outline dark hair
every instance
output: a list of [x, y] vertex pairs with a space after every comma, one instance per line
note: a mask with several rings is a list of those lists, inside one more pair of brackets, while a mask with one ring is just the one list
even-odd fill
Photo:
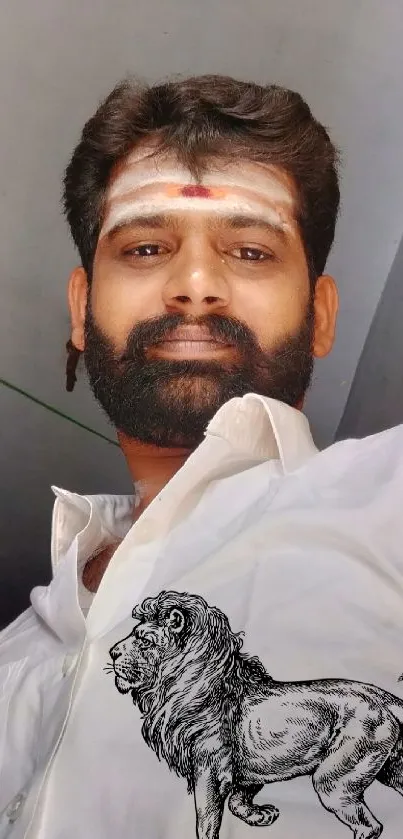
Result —
[[299, 202], [297, 215], [311, 276], [315, 278], [323, 272], [333, 240], [340, 199], [337, 170], [338, 154], [326, 130], [313, 116], [307, 104], [299, 94], [275, 85], [262, 86], [215, 75], [206, 75], [150, 86], [128, 80], [121, 83], [112, 91], [85, 126], [80, 140], [67, 167], [64, 182], [64, 208], [74, 241], [78, 249], [83, 266], [90, 275], [102, 221], [105, 194], [113, 168], [132, 151], [136, 144], [147, 138], [158, 140], [158, 151], [171, 150], [196, 178], [200, 178], [210, 159], [222, 156], [277, 165], [291, 176], [298, 190]]

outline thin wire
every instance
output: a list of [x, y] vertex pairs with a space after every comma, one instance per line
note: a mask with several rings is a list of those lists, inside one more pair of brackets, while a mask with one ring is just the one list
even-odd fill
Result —
[[17, 386], [2, 378], [0, 378], [0, 385], [5, 387], [19, 394], [50, 412], [64, 419], [78, 427], [96, 436], [113, 445], [118, 446], [118, 443], [92, 428], [65, 414], [57, 409], [38, 399]]

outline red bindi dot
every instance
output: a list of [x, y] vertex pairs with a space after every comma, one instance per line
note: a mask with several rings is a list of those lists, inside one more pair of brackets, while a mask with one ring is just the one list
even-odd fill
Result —
[[185, 197], [195, 197], [210, 198], [212, 194], [210, 188], [200, 185], [189, 185], [181, 188], [181, 195]]

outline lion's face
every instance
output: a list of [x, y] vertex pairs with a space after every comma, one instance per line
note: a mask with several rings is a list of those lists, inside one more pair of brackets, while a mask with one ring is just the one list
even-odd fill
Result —
[[153, 620], [139, 622], [130, 634], [112, 647], [110, 653], [115, 673], [115, 684], [120, 693], [132, 692], [133, 699], [136, 699], [137, 692], [141, 688], [151, 687], [155, 684], [161, 663], [170, 653], [176, 651], [180, 635], [183, 631], [185, 619], [182, 611], [174, 607], [161, 623]]

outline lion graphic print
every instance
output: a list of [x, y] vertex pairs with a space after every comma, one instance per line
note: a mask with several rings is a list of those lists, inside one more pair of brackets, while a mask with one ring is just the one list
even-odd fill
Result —
[[365, 803], [365, 791], [375, 780], [403, 794], [403, 700], [374, 685], [335, 678], [302, 682], [278, 682], [269, 676], [260, 660], [241, 651], [242, 638], [232, 631], [226, 615], [197, 595], [167, 591], [136, 606], [131, 614], [136, 622], [132, 633], [110, 649], [117, 690], [123, 694], [130, 693], [142, 716], [142, 735], [146, 743], [169, 768], [187, 781], [188, 791], [194, 795], [197, 839], [218, 839], [225, 802], [233, 816], [252, 826], [271, 826], [280, 815], [275, 805], [254, 803], [255, 797], [265, 785], [305, 775], [311, 777], [314, 792], [331, 819], [335, 817], [353, 832], [355, 839], [374, 839], [381, 834], [383, 826]]

